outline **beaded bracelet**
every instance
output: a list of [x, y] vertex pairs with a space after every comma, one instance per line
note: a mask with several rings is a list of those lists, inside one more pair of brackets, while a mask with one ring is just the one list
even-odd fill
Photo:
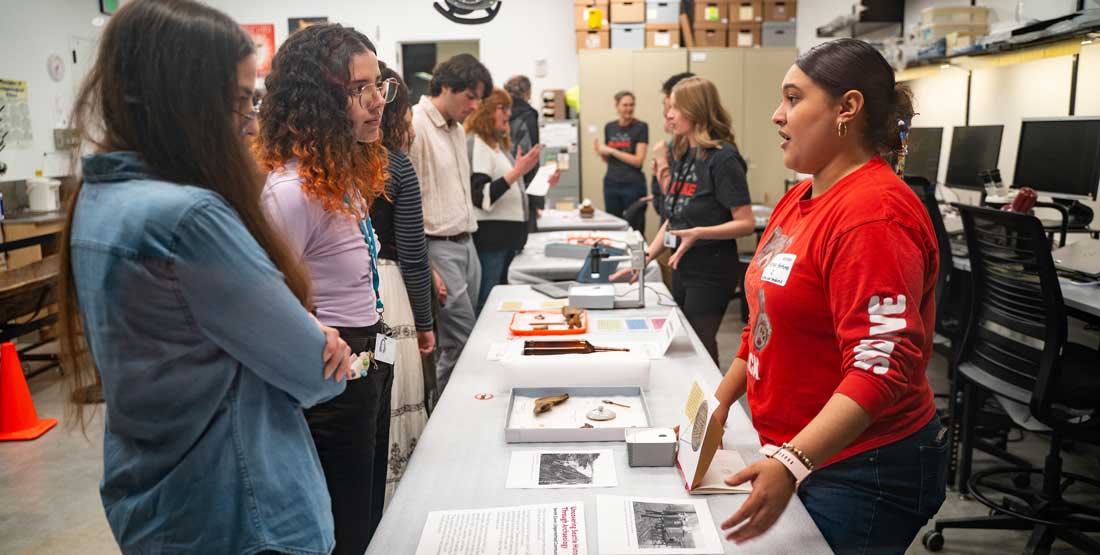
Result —
[[801, 450], [794, 446], [789, 442], [785, 442], [780, 447], [791, 452], [799, 458], [800, 460], [810, 471], [814, 470], [815, 466], [811, 459]]

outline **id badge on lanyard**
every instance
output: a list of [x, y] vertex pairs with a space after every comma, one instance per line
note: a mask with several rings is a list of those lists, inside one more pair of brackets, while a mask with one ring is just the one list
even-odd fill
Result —
[[383, 317], [384, 307], [380, 294], [380, 277], [378, 273], [376, 240], [370, 216], [368, 212], [363, 220], [358, 221], [359, 226], [369, 250], [372, 276], [372, 283], [381, 330], [376, 336], [373, 357], [376, 361], [392, 365], [395, 361], [396, 355], [396, 341], [392, 336], [392, 329], [385, 322]]
[[[670, 186], [670, 190], [673, 194], [670, 202], [666, 202], [667, 210], [666, 218], [671, 228], [671, 221], [681, 195], [688, 177], [694, 170], [695, 166], [695, 159], [691, 148], [689, 148], [680, 164], [683, 170], [674, 175]], [[664, 233], [663, 242], [664, 247], [674, 249], [678, 247], [680, 238], [672, 234], [670, 229]], [[690, 159], [690, 163], [682, 161], [685, 159]]]

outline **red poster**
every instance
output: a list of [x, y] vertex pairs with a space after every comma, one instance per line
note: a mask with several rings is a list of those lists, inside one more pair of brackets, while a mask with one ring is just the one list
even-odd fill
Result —
[[240, 26], [251, 36], [254, 43], [257, 61], [258, 77], [265, 77], [270, 73], [274, 54], [276, 50], [275, 41], [275, 28], [273, 24], [244, 24]]

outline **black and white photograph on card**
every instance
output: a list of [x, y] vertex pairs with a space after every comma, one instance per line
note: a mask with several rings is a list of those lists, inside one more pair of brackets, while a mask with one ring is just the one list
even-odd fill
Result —
[[593, 449], [589, 450], [565, 450], [519, 451], [512, 452], [506, 485], [510, 489], [539, 489], [613, 487], [618, 485], [614, 465], [613, 454], [610, 449]]
[[597, 500], [598, 542], [600, 555], [701, 555], [720, 554], [724, 552], [721, 539], [706, 500], [671, 498], [652, 498], [599, 495]]
[[668, 548], [695, 548], [697, 544], [696, 535], [700, 528], [699, 517], [692, 504], [675, 504], [653, 503], [636, 501], [632, 503], [636, 538], [639, 547]]
[[599, 452], [592, 453], [545, 453], [540, 455], [539, 470], [539, 485], [592, 485], [595, 472], [595, 462], [600, 456]]

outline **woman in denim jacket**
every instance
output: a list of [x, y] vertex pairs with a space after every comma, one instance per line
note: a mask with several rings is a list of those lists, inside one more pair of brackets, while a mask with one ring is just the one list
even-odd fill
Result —
[[244, 141], [257, 132], [253, 110], [256, 61], [251, 40], [232, 19], [217, 11], [189, 0], [140, 0], [127, 4], [112, 17], [101, 39], [98, 58], [77, 99], [75, 121], [96, 153], [83, 158], [83, 183], [69, 211], [61, 257], [61, 294], [64, 357], [75, 388], [94, 380], [98, 368], [106, 404], [102, 498], [111, 529], [123, 553], [329, 553], [334, 543], [330, 500], [302, 409], [340, 394], [351, 371], [348, 346], [308, 313], [309, 282], [263, 215], [259, 201], [261, 180]]

